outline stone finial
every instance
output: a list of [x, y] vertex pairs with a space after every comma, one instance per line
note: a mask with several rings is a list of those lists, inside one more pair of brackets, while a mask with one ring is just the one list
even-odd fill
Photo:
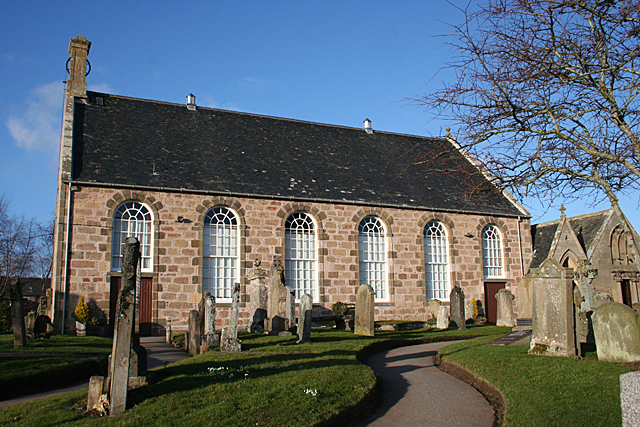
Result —
[[69, 74], [66, 91], [68, 96], [76, 96], [86, 98], [86, 89], [87, 87], [85, 78], [87, 74], [87, 59], [91, 44], [91, 42], [81, 35], [80, 35], [70, 40], [69, 47], [69, 51], [70, 55], [68, 68]]
[[566, 210], [562, 202], [561, 205], [561, 206], [559, 210], [560, 210], [561, 214], [561, 219], [566, 219], [566, 215], [565, 212]]

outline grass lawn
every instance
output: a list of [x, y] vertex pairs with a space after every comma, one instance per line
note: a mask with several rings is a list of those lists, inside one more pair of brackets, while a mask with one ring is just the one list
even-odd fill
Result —
[[500, 391], [505, 403], [504, 427], [525, 426], [618, 426], [622, 424], [620, 401], [619, 375], [630, 370], [614, 364], [603, 363], [593, 360], [582, 360], [558, 357], [527, 355], [528, 346], [485, 346], [492, 338], [483, 337], [441, 348], [439, 352], [443, 360], [453, 362], [465, 368], [485, 380]]
[[204, 425], [245, 426], [249, 425], [270, 426], [297, 426], [331, 425], [353, 406], [367, 399], [376, 383], [373, 371], [359, 361], [378, 351], [403, 345], [455, 339], [459, 337], [506, 333], [510, 328], [486, 327], [473, 327], [465, 331], [438, 331], [433, 329], [401, 332], [380, 332], [374, 337], [360, 337], [348, 332], [329, 330], [314, 330], [311, 344], [294, 344], [294, 337], [272, 337], [260, 335], [243, 335], [243, 352], [234, 354], [210, 352], [158, 369], [153, 385], [130, 393], [132, 408], [126, 413], [117, 417], [91, 418], [72, 408], [86, 404], [86, 391], [79, 391], [56, 397], [17, 405], [0, 410], [0, 425], [22, 426], [97, 425], [139, 426], [148, 425]]
[[[4, 400], [25, 394], [58, 388], [86, 380], [92, 375], [96, 374], [106, 367], [106, 358], [111, 350], [111, 340], [97, 337], [82, 337], [54, 336], [49, 339], [28, 339], [28, 348], [13, 349], [13, 334], [1, 334], [0, 339], [0, 353], [9, 353], [10, 357], [0, 357], [0, 399]], [[64, 356], [69, 354], [96, 355], [98, 359], [55, 357], [19, 357], [52, 354]]]

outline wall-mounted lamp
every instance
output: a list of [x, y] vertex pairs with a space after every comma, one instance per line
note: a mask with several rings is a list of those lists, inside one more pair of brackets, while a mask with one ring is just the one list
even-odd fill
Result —
[[176, 220], [176, 222], [181, 223], [185, 222], [184, 221], [184, 218], [182, 216], [178, 216]]
[[465, 237], [471, 238], [475, 237], [474, 235], [468, 232], [466, 234], [465, 232]]

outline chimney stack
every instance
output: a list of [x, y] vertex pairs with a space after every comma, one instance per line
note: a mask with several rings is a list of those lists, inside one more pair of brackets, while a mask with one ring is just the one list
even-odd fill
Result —
[[80, 35], [70, 40], [69, 47], [70, 58], [69, 59], [69, 76], [66, 89], [67, 95], [71, 97], [75, 96], [79, 97], [86, 98], [86, 89], [87, 87], [85, 78], [87, 73], [87, 58], [91, 44], [92, 43], [81, 35]]
[[196, 97], [191, 92], [187, 97], [187, 106], [188, 110], [196, 110]]
[[373, 131], [371, 127], [371, 120], [367, 118], [367, 119], [364, 120], [364, 128], [368, 135], [369, 134], [373, 134]]

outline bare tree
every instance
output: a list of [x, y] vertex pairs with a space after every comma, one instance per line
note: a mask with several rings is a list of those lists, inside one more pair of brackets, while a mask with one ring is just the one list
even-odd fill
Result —
[[593, 203], [607, 197], [614, 208], [618, 209], [617, 194], [637, 191], [640, 187], [640, 156], [638, 98], [640, 87], [640, 71], [637, 67], [640, 53], [640, 13], [638, 0], [494, 0], [481, 4], [472, 12], [464, 9], [465, 23], [454, 27], [452, 46], [456, 56], [446, 67], [455, 73], [455, 78], [436, 92], [412, 100], [453, 121], [460, 145], [467, 150], [506, 187], [518, 196], [532, 196], [550, 202], [557, 196], [580, 198], [589, 197]]
[[10, 278], [14, 276], [36, 276], [44, 279], [50, 276], [51, 271], [53, 224], [43, 226], [34, 220], [12, 215], [9, 209], [9, 202], [5, 199], [4, 195], [0, 195], [0, 295], [4, 295]]

